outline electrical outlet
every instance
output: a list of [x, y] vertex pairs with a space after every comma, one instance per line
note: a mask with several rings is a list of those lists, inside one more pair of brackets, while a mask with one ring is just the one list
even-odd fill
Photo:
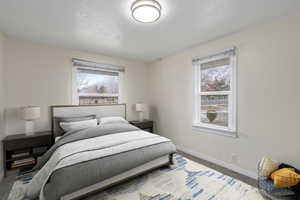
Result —
[[231, 163], [235, 163], [234, 164], [238, 163], [238, 155], [236, 154], [231, 154]]

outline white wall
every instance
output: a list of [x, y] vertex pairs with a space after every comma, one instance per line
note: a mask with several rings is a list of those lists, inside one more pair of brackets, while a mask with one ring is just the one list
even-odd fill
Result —
[[[125, 85], [125, 100], [128, 105], [128, 119], [138, 118], [131, 105], [139, 101], [151, 102], [152, 108], [152, 116], [155, 120], [158, 132], [170, 138], [179, 145], [226, 163], [230, 163], [232, 154], [237, 154], [239, 159], [236, 165], [254, 174], [256, 170], [257, 163], [262, 156], [269, 156], [281, 161], [300, 167], [299, 153], [300, 149], [299, 143], [300, 139], [298, 125], [300, 121], [299, 114], [300, 110], [299, 79], [300, 70], [299, 66], [300, 30], [298, 23], [300, 19], [300, 14], [278, 19], [271, 23], [254, 27], [232, 35], [195, 47], [153, 63], [148, 67], [143, 63], [65, 49], [36, 44], [12, 39], [5, 39], [4, 79], [5, 83], [5, 95], [0, 92], [0, 97], [6, 97], [5, 104], [7, 109], [6, 122], [6, 134], [22, 133], [24, 129], [24, 122], [18, 119], [16, 111], [19, 107], [27, 105], [37, 105], [42, 107], [42, 118], [36, 122], [37, 130], [50, 130], [49, 105], [71, 104], [71, 70], [72, 66], [71, 58], [75, 57], [102, 63], [126, 66]], [[191, 59], [195, 56], [204, 56], [236, 45], [238, 49], [238, 139], [199, 132], [192, 130], [192, 70]], [[0, 70], [0, 86], [3, 82], [3, 74]], [[0, 50], [3, 45], [0, 38]], [[0, 109], [2, 104], [0, 99]]]
[[[251, 175], [255, 175], [257, 163], [264, 156], [269, 156], [281, 161], [300, 167], [300, 147], [299, 143], [300, 139], [299, 129], [300, 119], [300, 98], [299, 87], [300, 61], [299, 57], [300, 41], [300, 14], [281, 18], [271, 23], [257, 26], [232, 35], [191, 48], [172, 56], [167, 57], [150, 65], [149, 70], [150, 78], [149, 82], [150, 92], [149, 100], [153, 107], [152, 117], [156, 120], [158, 132], [172, 139], [176, 144], [215, 160], [216, 159], [222, 163], [231, 163], [231, 154], [237, 154], [239, 160], [234, 165], [246, 171]], [[238, 132], [239, 138], [237, 139], [192, 130], [192, 68], [191, 59], [196, 56], [205, 56], [236, 45], [238, 52]]]
[[5, 40], [4, 36], [3, 36], [0, 31], [0, 165], [1, 163], [0, 170], [0, 181], [3, 175], [3, 170], [2, 159], [3, 161], [2, 154], [3, 156], [2, 149], [2, 142], [1, 142], [4, 136], [4, 120], [3, 122], [4, 116], [4, 108], [5, 104], [4, 91], [4, 53], [4, 40]]
[[34, 105], [41, 106], [41, 118], [36, 123], [36, 130], [40, 131], [45, 130], [50, 130], [50, 119], [49, 106], [53, 105], [72, 104], [72, 97], [71, 72], [72, 66], [71, 59], [75, 57], [96, 62], [124, 66], [127, 68], [124, 76], [124, 92], [125, 96], [123, 101], [127, 103], [127, 108], [128, 119], [137, 119], [137, 115], [132, 108], [132, 104], [140, 101], [147, 102], [147, 81], [146, 77], [147, 73], [147, 68], [146, 64], [139, 62], [82, 52], [36, 44], [12, 39], [7, 39], [5, 43], [5, 83], [6, 107], [7, 111], [6, 116], [6, 134], [24, 133], [24, 122], [18, 118], [18, 108], [28, 105]]

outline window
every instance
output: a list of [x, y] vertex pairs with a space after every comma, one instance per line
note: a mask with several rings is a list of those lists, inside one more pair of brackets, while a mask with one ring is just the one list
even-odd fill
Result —
[[120, 103], [121, 85], [122, 72], [101, 66], [102, 67], [95, 67], [93, 64], [93, 67], [82, 66], [77, 64], [73, 70], [73, 104], [86, 105], [93, 104], [91, 105], [100, 104], [116, 104]]
[[193, 59], [194, 73], [194, 109], [193, 126], [201, 129], [201, 128], [211, 132], [231, 135], [235, 136], [236, 128], [236, 62], [235, 49], [230, 49], [223, 52], [207, 57]]

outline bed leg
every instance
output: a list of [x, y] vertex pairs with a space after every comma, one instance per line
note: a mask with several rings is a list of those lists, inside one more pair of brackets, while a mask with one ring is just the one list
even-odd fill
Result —
[[173, 155], [175, 154], [169, 154], [169, 165], [173, 165], [174, 164], [173, 159]]

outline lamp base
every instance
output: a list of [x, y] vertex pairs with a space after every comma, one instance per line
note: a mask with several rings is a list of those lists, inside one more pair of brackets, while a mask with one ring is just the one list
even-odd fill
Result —
[[139, 112], [139, 122], [143, 122], [144, 120], [144, 113], [143, 112]]
[[29, 136], [34, 135], [34, 125], [33, 121], [26, 121], [25, 124], [25, 134]]

